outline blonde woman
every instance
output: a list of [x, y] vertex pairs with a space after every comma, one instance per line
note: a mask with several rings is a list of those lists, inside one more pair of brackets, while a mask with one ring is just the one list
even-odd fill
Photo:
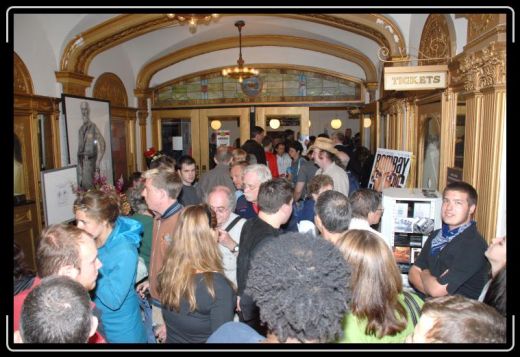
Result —
[[[414, 328], [412, 313], [418, 314], [423, 302], [418, 296], [412, 293], [408, 293], [408, 302], [405, 301], [400, 273], [393, 255], [387, 244], [372, 232], [363, 230], [350, 230], [336, 243], [352, 270], [351, 286], [352, 292], [352, 299], [350, 303], [350, 311], [347, 315], [344, 322], [344, 336], [340, 342], [349, 343], [404, 343], [406, 336], [413, 332]], [[412, 312], [408, 305], [418, 307]]]
[[207, 339], [220, 325], [233, 320], [235, 301], [234, 292], [230, 282], [226, 278], [223, 272], [222, 259], [217, 240], [218, 234], [215, 228], [217, 223], [215, 214], [203, 205], [187, 206], [182, 213], [173, 235], [173, 239], [166, 256], [163, 268], [158, 277], [159, 290], [163, 316], [166, 326], [167, 334], [166, 343], [205, 343]]

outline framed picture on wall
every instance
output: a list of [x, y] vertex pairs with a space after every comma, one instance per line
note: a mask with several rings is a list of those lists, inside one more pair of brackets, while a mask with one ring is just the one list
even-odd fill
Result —
[[82, 97], [66, 95], [62, 95], [63, 109], [65, 116], [69, 160], [69, 164], [76, 165], [77, 169], [78, 183], [79, 187], [86, 190], [93, 187], [96, 173], [105, 178], [107, 183], [114, 184], [114, 178], [112, 162], [112, 154], [110, 105], [109, 101], [93, 99]]
[[78, 186], [77, 175], [77, 168], [75, 165], [56, 169], [41, 171], [41, 182], [45, 221], [46, 226], [57, 223], [72, 221], [75, 217], [73, 211], [73, 204], [76, 197], [73, 189]]

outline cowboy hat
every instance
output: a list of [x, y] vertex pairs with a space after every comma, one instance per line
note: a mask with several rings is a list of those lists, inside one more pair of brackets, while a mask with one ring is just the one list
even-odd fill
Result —
[[313, 145], [309, 148], [309, 152], [310, 151], [314, 149], [318, 149], [326, 151], [334, 155], [338, 156], [339, 152], [335, 147], [333, 142], [331, 139], [323, 137], [317, 137]]

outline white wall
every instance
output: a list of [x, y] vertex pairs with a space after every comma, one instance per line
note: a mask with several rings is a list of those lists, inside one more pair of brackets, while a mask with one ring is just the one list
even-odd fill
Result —
[[456, 34], [456, 53], [453, 55], [456, 55], [462, 52], [463, 52], [463, 48], [466, 44], [467, 42], [467, 38], [468, 22], [467, 18], [462, 17], [460, 18], [455, 18], [455, 14], [453, 14], [449, 16], [451, 16], [454, 26]]
[[13, 46], [14, 50], [20, 57], [26, 66], [30, 74], [33, 84], [34, 90], [34, 94], [52, 97], [59, 97], [61, 92], [56, 84], [56, 80], [54, 72], [59, 69], [59, 60], [53, 51], [54, 46], [49, 42], [46, 30], [36, 16], [16, 14], [14, 20]]
[[89, 71], [88, 75], [94, 77], [94, 79], [91, 86], [87, 89], [86, 94], [89, 98], [92, 96], [93, 88], [98, 77], [105, 72], [110, 72], [115, 74], [120, 78], [124, 85], [127, 93], [129, 106], [133, 106], [135, 102], [133, 93], [136, 81], [135, 78], [136, 74], [132, 68], [131, 63], [125, 50], [119, 47], [116, 47], [102, 53], [94, 58], [89, 67]]
[[411, 18], [409, 32], [410, 32], [409, 36], [408, 47], [408, 54], [412, 56], [415, 60], [418, 56], [418, 52], [422, 33], [427, 18], [430, 14], [415, 14]]
[[[254, 47], [242, 48], [242, 54], [246, 65], [254, 65], [257, 63], [267, 64], [276, 63], [310, 66], [329, 70], [361, 79], [366, 79], [365, 73], [360, 66], [354, 63], [331, 55], [295, 48], [285, 48], [273, 46], [263, 46], [259, 47]], [[190, 58], [157, 72], [152, 78], [150, 82], [150, 86], [154, 86], [179, 77], [198, 71], [211, 69], [220, 67], [235, 66], [238, 58], [238, 53], [237, 49], [227, 49], [208, 53]]]
[[[346, 128], [351, 128], [353, 137], [359, 130], [359, 119], [348, 119], [348, 114], [346, 110], [340, 110], [336, 111], [332, 110], [328, 111], [322, 110], [314, 110], [310, 109], [309, 116], [311, 122], [310, 135], [316, 136], [322, 133], [326, 130], [329, 135], [336, 131], [344, 133]], [[336, 130], [331, 127], [330, 123], [333, 118], [337, 118], [341, 119], [342, 123], [341, 128]]]

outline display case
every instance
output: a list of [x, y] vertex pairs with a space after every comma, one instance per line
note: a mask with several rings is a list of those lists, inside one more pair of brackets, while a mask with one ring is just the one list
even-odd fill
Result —
[[436, 229], [440, 229], [442, 225], [441, 214], [442, 196], [438, 191], [414, 188], [413, 189], [401, 188], [388, 188], [383, 190], [382, 195], [382, 205], [385, 210], [381, 222], [381, 230], [393, 252], [403, 277], [403, 282], [405, 286], [409, 286], [408, 281], [408, 271], [415, 261], [430, 233]]

